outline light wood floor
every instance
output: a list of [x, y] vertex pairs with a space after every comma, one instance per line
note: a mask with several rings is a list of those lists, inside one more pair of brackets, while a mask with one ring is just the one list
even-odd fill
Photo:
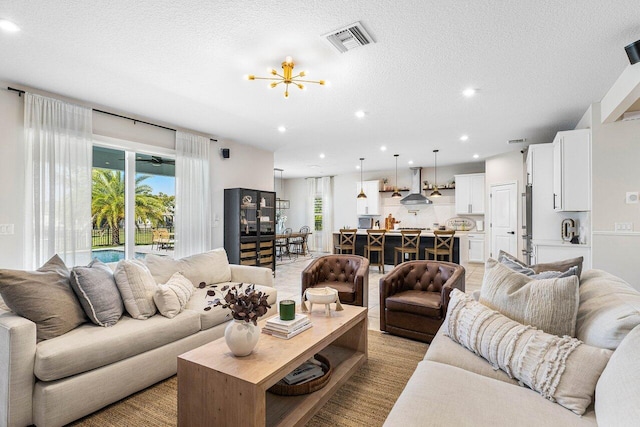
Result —
[[[283, 262], [278, 262], [276, 269], [275, 286], [278, 291], [278, 301], [286, 299], [294, 300], [298, 306], [301, 300], [301, 272], [314, 258], [323, 255], [322, 253], [313, 253], [309, 256], [290, 259], [284, 258]], [[369, 274], [369, 323], [369, 329], [379, 330], [380, 305], [379, 300], [379, 281], [382, 276], [379, 272], [377, 267], [371, 267]], [[465, 282], [466, 292], [471, 293], [476, 290], [480, 289], [484, 272], [484, 265], [479, 263], [471, 263], [463, 265], [466, 273]], [[393, 267], [388, 265], [384, 267], [386, 273], [390, 272]]]

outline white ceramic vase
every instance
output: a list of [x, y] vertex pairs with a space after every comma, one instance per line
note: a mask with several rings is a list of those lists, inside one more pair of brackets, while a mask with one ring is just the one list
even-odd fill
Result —
[[250, 354], [257, 344], [260, 334], [260, 328], [252, 323], [234, 319], [233, 321], [229, 322], [225, 330], [225, 340], [232, 353], [236, 356], [246, 356]]

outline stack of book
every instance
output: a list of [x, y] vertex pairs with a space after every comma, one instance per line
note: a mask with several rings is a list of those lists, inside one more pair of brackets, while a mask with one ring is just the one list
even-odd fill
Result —
[[315, 360], [311, 361], [311, 360], [304, 363], [284, 377], [283, 380], [286, 384], [291, 385], [296, 385], [303, 384], [312, 380], [320, 377], [324, 375], [324, 372], [321, 367], [319, 363]]
[[308, 329], [312, 326], [311, 322], [307, 316], [302, 314], [296, 314], [294, 320], [281, 320], [278, 315], [266, 320], [266, 325], [262, 328], [262, 332], [279, 338], [288, 339]]

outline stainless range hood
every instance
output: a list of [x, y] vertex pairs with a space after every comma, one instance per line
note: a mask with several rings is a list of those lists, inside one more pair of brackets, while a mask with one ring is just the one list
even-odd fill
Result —
[[410, 168], [412, 172], [412, 178], [411, 193], [400, 201], [402, 204], [407, 205], [432, 204], [433, 202], [422, 195], [421, 180], [421, 167], [414, 167]]

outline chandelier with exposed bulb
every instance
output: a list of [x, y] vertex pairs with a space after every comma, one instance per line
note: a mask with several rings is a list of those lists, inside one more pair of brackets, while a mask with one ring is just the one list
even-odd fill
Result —
[[314, 81], [301, 79], [306, 76], [306, 71], [301, 71], [298, 75], [293, 75], [294, 63], [291, 56], [287, 56], [282, 64], [283, 74], [279, 74], [276, 69], [270, 68], [268, 70], [274, 77], [258, 77], [254, 75], [249, 75], [245, 77], [249, 80], [272, 80], [269, 87], [274, 88], [280, 84], [285, 84], [284, 98], [289, 98], [289, 90], [288, 92], [289, 85], [296, 85], [299, 89], [304, 90], [306, 86], [302, 83], [315, 83], [324, 86], [326, 82], [323, 80]]

